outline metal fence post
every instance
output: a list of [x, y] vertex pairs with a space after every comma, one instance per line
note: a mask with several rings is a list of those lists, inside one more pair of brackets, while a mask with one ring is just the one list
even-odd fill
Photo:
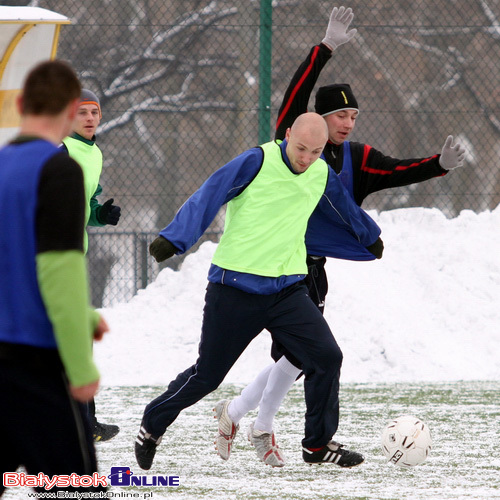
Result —
[[259, 60], [259, 133], [258, 138], [260, 144], [270, 141], [271, 98], [271, 71], [272, 49], [272, 0], [261, 0], [260, 7]]

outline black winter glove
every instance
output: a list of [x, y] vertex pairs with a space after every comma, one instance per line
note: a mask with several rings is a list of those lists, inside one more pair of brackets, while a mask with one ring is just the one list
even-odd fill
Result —
[[367, 247], [366, 247], [369, 252], [371, 253], [378, 259], [382, 258], [383, 250], [384, 250], [384, 246], [383, 242], [380, 237], [375, 241], [375, 242]]
[[172, 243], [162, 236], [159, 236], [150, 244], [149, 249], [150, 254], [155, 258], [157, 262], [161, 262], [173, 256], [177, 252], [179, 251]]
[[108, 224], [116, 226], [120, 218], [121, 214], [121, 209], [119, 206], [113, 205], [114, 200], [113, 198], [106, 201], [98, 210], [97, 217], [98, 221], [102, 224]]

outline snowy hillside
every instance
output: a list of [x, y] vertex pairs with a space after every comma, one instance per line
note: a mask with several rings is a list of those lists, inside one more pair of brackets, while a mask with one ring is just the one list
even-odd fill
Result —
[[[352, 262], [329, 259], [327, 266], [330, 284], [325, 316], [344, 353], [343, 382], [388, 381], [434, 381], [488, 379], [500, 379], [500, 206], [495, 211], [478, 214], [466, 210], [454, 219], [447, 219], [439, 210], [415, 208], [370, 214], [380, 225], [385, 246], [383, 260], [370, 262]], [[207, 273], [216, 244], [208, 242], [186, 259], [180, 271], [164, 270], [153, 283], [128, 302], [101, 310], [112, 328], [103, 342], [94, 346], [104, 385], [141, 385], [164, 384], [196, 361]], [[272, 360], [269, 355], [270, 336], [264, 331], [250, 346], [226, 377], [226, 382], [247, 383]]]

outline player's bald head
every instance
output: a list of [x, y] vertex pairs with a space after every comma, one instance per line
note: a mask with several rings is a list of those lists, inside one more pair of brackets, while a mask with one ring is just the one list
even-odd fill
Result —
[[313, 163], [319, 158], [325, 146], [328, 139], [328, 129], [325, 121], [318, 113], [304, 113], [295, 120], [291, 128], [287, 129], [285, 137], [287, 141], [286, 152], [292, 168], [295, 173], [304, 173], [309, 167]]
[[328, 140], [328, 128], [326, 123], [322, 116], [316, 113], [310, 112], [312, 113], [305, 113], [298, 116], [292, 125], [290, 131], [292, 135], [299, 140], [312, 140], [317, 143], [323, 148]]

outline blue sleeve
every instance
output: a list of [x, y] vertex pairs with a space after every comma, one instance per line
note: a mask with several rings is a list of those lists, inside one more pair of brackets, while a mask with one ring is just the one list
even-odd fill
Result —
[[179, 249], [178, 255], [184, 253], [195, 244], [212, 222], [222, 206], [241, 193], [245, 188], [255, 177], [260, 169], [263, 159], [263, 152], [261, 148], [253, 148], [238, 156], [212, 174], [203, 184], [179, 209], [172, 222], [158, 234], [168, 240]]
[[319, 203], [309, 220], [306, 235], [306, 245], [308, 254], [354, 260], [372, 260], [376, 257], [365, 248], [377, 240], [381, 232], [378, 226], [368, 214], [355, 203], [338, 177], [331, 170], [326, 189]]

